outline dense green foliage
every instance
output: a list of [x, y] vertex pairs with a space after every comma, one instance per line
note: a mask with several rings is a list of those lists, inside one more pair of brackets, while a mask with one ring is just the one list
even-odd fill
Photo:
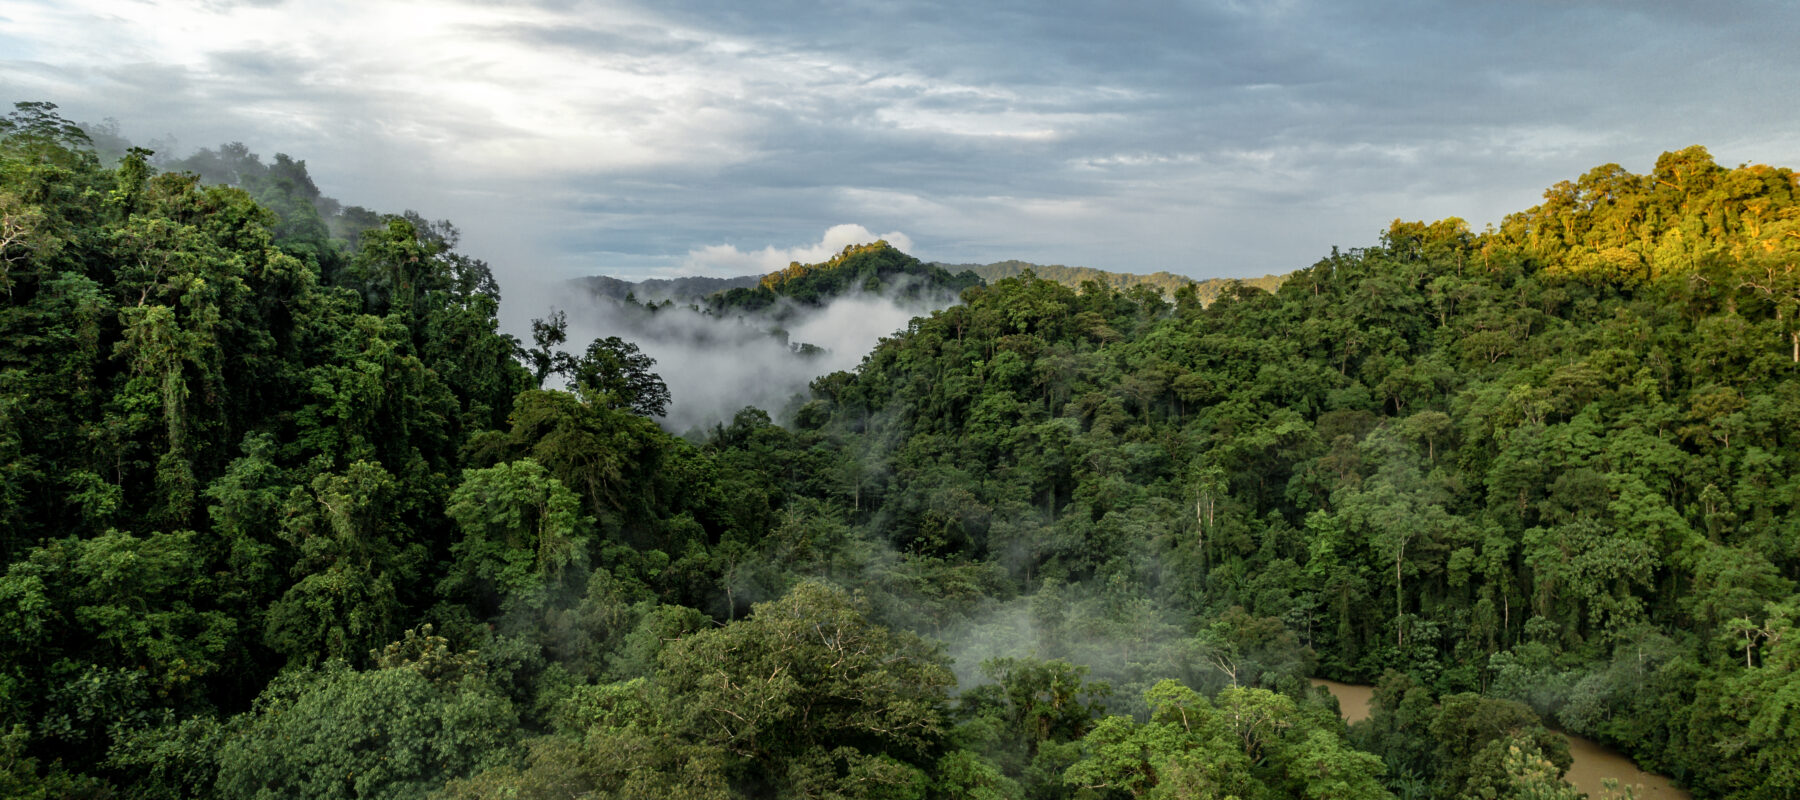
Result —
[[[1458, 221], [1395, 224], [1379, 247], [1337, 254], [1289, 277], [1276, 295], [1244, 288], [1205, 308], [1189, 295], [1170, 306], [1152, 294], [1069, 290], [1037, 280], [999, 280], [879, 348], [855, 375], [825, 378], [801, 425], [848, 439], [891, 443], [859, 492], [872, 522], [908, 548], [1001, 562], [1016, 585], [1122, 586], [1180, 617], [1214, 618], [1233, 606], [1278, 622], [1317, 654], [1324, 674], [1368, 680], [1389, 669], [1408, 672], [1443, 691], [1482, 691], [1526, 701], [1568, 728], [1617, 744], [1708, 794], [1780, 797], [1798, 790], [1792, 632], [1800, 554], [1795, 430], [1800, 429], [1800, 367], [1795, 360], [1794, 174], [1759, 166], [1726, 171], [1692, 150], [1666, 156], [1651, 176], [1617, 176], [1610, 198], [1529, 209], [1491, 236], [1471, 236]], [[1595, 270], [1587, 251], [1528, 231], [1602, 229], [1625, 214], [1645, 220], [1631, 233], [1668, 251], [1647, 270]]]
[[[1786, 797], [1800, 789], [1799, 476], [1800, 385], [1796, 385], [1793, 174], [1763, 167], [1727, 171], [1686, 150], [1643, 178], [1619, 174], [1474, 237], [1457, 222], [1395, 224], [1377, 247], [1334, 254], [1270, 292], [1236, 285], [1208, 305], [1195, 290], [1069, 288], [1028, 274], [965, 288], [963, 303], [917, 320], [850, 372], [821, 377], [785, 427], [753, 408], [690, 442], [650, 420], [669, 399], [648, 358], [619, 338], [572, 344], [553, 315], [523, 344], [496, 329], [497, 289], [485, 265], [455, 253], [453, 229], [409, 216], [367, 216], [324, 201], [299, 162], [221, 149], [233, 175], [158, 174], [140, 149], [104, 169], [83, 132], [40, 103], [0, 120], [0, 626], [0, 792], [23, 797], [503, 797], [1236, 798], [1567, 797], [1565, 745], [1539, 718], [1620, 746], [1709, 796]], [[880, 243], [772, 277], [762, 291], [800, 303], [919, 279], [918, 262]], [[1311, 673], [1382, 682], [1374, 718], [1347, 730]]]

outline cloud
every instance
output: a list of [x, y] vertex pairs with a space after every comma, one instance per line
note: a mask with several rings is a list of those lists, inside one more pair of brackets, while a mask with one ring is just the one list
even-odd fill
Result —
[[913, 248], [912, 238], [897, 231], [876, 235], [860, 224], [838, 224], [827, 229], [817, 243], [787, 248], [770, 246], [746, 252], [731, 244], [710, 245], [691, 250], [684, 262], [670, 274], [726, 277], [773, 272], [795, 263], [811, 264], [825, 262], [849, 245], [864, 244], [881, 239], [903, 251], [910, 252]]
[[12, 0], [0, 22], [0, 83], [9, 99], [51, 99], [75, 119], [117, 118], [127, 136], [206, 145], [234, 141], [307, 160], [322, 190], [352, 203], [456, 220], [469, 251], [494, 263], [503, 285], [588, 274], [761, 271], [812, 258], [811, 237], [846, 218], [928, 242], [927, 259], [962, 262], [1015, 258], [1144, 272], [1169, 268], [1202, 277], [1284, 271], [1309, 264], [1335, 245], [1367, 245], [1392, 218], [1464, 217], [1478, 227], [1535, 202], [1545, 187], [1611, 161], [1642, 172], [1661, 151], [1705, 143], [1722, 162], [1792, 162], [1800, 144], [1800, 107], [1781, 103], [1800, 58], [1783, 36], [1800, 25], [1800, 6], [1745, 1], [1704, 4], [1491, 4], [1191, 2], [1058, 7], [1016, 0], [976, 3], [928, 0], [799, 8], [772, 0], [543, 0], [513, 3], [445, 2], [190, 3], [125, 0]]

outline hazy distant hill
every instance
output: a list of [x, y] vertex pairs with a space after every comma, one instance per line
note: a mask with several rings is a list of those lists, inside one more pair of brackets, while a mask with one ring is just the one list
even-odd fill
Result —
[[679, 303], [696, 302], [716, 293], [734, 289], [755, 287], [762, 279], [762, 275], [748, 275], [727, 278], [705, 277], [686, 277], [671, 279], [650, 279], [633, 282], [607, 276], [593, 276], [580, 279], [576, 282], [597, 295], [620, 299], [631, 297], [643, 302], [673, 300]]
[[[842, 299], [857, 296], [879, 297], [922, 313], [954, 304], [965, 289], [983, 284], [982, 279], [967, 271], [953, 274], [937, 266], [923, 263], [880, 240], [868, 244], [848, 246], [827, 260], [816, 264], [791, 263], [789, 267], [766, 274], [723, 278], [654, 279], [635, 282], [607, 276], [592, 276], [573, 280], [569, 283], [586, 289], [593, 297], [610, 299], [623, 312], [612, 319], [639, 335], [649, 330], [653, 319], [672, 305], [679, 309], [691, 307], [704, 316], [748, 322], [762, 327], [759, 332], [773, 335], [787, 343], [785, 325]], [[731, 336], [742, 335], [745, 329], [731, 328]]]
[[826, 262], [808, 265], [793, 262], [788, 268], [767, 274], [751, 287], [730, 289], [707, 297], [707, 308], [714, 313], [727, 314], [768, 311], [779, 317], [788, 313], [777, 301], [782, 298], [802, 306], [821, 307], [837, 297], [858, 292], [912, 302], [934, 297], [941, 298], [940, 306], [953, 303], [963, 290], [984, 283], [980, 277], [965, 271], [950, 271], [933, 264], [927, 264], [890, 246], [886, 241], [880, 240], [869, 244], [849, 246]]
[[[1040, 277], [1075, 289], [1090, 279], [1117, 291], [1144, 284], [1156, 287], [1168, 298], [1182, 286], [1193, 284], [1202, 302], [1210, 304], [1233, 280], [1217, 278], [1198, 280], [1161, 271], [1145, 275], [1107, 271], [1095, 268], [1035, 264], [1014, 259], [987, 264], [952, 264], [941, 262], [925, 262], [919, 272], [926, 275], [934, 267], [953, 277], [971, 271], [985, 283], [1018, 275], [1028, 269]], [[746, 275], [727, 278], [699, 277], [629, 281], [607, 276], [591, 276], [575, 281], [594, 294], [621, 300], [629, 297], [641, 302], [672, 300], [679, 304], [701, 303], [722, 293], [737, 292], [731, 305], [741, 305], [772, 279], [778, 280], [789, 270], [763, 275]], [[1268, 275], [1258, 278], [1241, 279], [1239, 283], [1273, 292], [1285, 279], [1286, 275]], [[949, 286], [947, 281], [926, 281], [946, 284], [951, 289], [959, 291], [964, 285]], [[791, 286], [785, 291], [771, 293], [789, 294], [802, 286]]]
[[[1202, 303], [1211, 303], [1233, 280], [1216, 278], [1198, 281], [1187, 277], [1160, 271], [1146, 275], [1113, 272], [1087, 267], [1072, 267], [1060, 265], [1039, 265], [1016, 260], [1008, 260], [984, 265], [934, 263], [949, 272], [971, 271], [989, 283], [1000, 279], [1017, 275], [1029, 269], [1039, 277], [1078, 289], [1083, 282], [1091, 280], [1117, 290], [1145, 284], [1157, 287], [1167, 298], [1184, 285], [1194, 284]], [[1244, 279], [1238, 282], [1273, 292], [1283, 281], [1286, 276], [1268, 275], [1260, 278]]]

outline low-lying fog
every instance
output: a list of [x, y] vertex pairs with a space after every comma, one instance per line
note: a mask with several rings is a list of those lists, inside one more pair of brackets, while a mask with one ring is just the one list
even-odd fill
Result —
[[[902, 302], [888, 297], [861, 294], [839, 297], [823, 308], [788, 307], [786, 320], [778, 324], [760, 315], [749, 317], [710, 316], [686, 305], [665, 305], [652, 313], [642, 306], [590, 294], [572, 285], [554, 304], [567, 314], [569, 351], [579, 355], [593, 339], [616, 335], [635, 344], [657, 362], [654, 368], [670, 389], [671, 401], [663, 427], [677, 434], [729, 420], [745, 406], [756, 406], [781, 419], [814, 378], [836, 371], [855, 368], [880, 339], [905, 329], [912, 318], [952, 304], [956, 299], [948, 296]], [[824, 350], [803, 354], [794, 348], [803, 342]], [[769, 332], [777, 328], [787, 331], [786, 339]]]

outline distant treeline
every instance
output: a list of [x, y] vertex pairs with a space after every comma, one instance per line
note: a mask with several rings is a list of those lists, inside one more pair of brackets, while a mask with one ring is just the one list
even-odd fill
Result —
[[1076, 289], [1091, 281], [1115, 291], [1124, 291], [1141, 284], [1156, 288], [1166, 298], [1173, 298], [1178, 290], [1192, 284], [1202, 304], [1209, 304], [1235, 283], [1274, 292], [1286, 276], [1269, 275], [1258, 278], [1240, 279], [1213, 278], [1200, 280], [1161, 271], [1145, 275], [1114, 272], [1085, 267], [1071, 267], [1059, 265], [1041, 265], [1015, 260], [1008, 260], [987, 264], [935, 264], [949, 271], [971, 271], [989, 283], [1005, 278], [1019, 276], [1028, 270], [1043, 279]]
[[679, 305], [701, 302], [709, 295], [734, 289], [746, 289], [758, 286], [763, 276], [750, 275], [729, 278], [689, 277], [628, 281], [608, 276], [592, 276], [579, 279], [575, 282], [593, 294], [617, 300], [632, 300], [642, 303], [660, 303], [667, 300]]
[[[954, 280], [960, 273], [972, 273], [984, 283], [1017, 276], [1029, 270], [1041, 278], [1077, 289], [1089, 281], [1120, 292], [1138, 285], [1149, 285], [1170, 299], [1183, 287], [1192, 286], [1203, 304], [1211, 302], [1235, 283], [1273, 291], [1286, 277], [1272, 275], [1248, 279], [1194, 279], [1165, 272], [1142, 275], [1112, 272], [1092, 268], [1034, 264], [1013, 260], [985, 264], [951, 264], [940, 262], [923, 263], [915, 272], [922, 281], [942, 288], [952, 296], [969, 282]], [[693, 277], [628, 281], [608, 276], [591, 276], [575, 281], [593, 295], [655, 304], [669, 299], [677, 304], [703, 303], [712, 295], [737, 290], [753, 290], [760, 286], [772, 290], [764, 299], [775, 296], [771, 282], [791, 273], [804, 274], [808, 266], [795, 264], [786, 269], [763, 275], [750, 275], [727, 278]], [[845, 281], [823, 288], [827, 291], [861, 290], [865, 287]], [[785, 293], [792, 296], [816, 295], [816, 289], [796, 284]], [[725, 303], [733, 308], [748, 305], [750, 296], [758, 294], [751, 291]], [[945, 275], [937, 276], [932, 270], [941, 270]]]

